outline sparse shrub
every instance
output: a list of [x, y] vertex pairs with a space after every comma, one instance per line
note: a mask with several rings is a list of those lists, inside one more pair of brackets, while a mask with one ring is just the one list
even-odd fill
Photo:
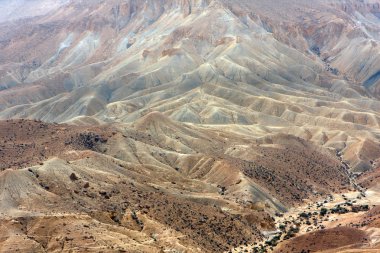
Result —
[[321, 216], [325, 216], [327, 214], [328, 210], [328, 209], [325, 208], [321, 208], [320, 213]]

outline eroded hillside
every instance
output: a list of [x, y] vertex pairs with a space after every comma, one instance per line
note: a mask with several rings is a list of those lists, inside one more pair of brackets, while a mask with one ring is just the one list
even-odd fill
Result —
[[[0, 175], [2, 224], [8, 224], [2, 236], [5, 241], [0, 244], [3, 251], [14, 249], [21, 243], [27, 247], [50, 251], [79, 248], [88, 251], [97, 251], [101, 249], [112, 249], [139, 250], [155, 252], [160, 248], [206, 252], [219, 252], [261, 240], [263, 230], [273, 229], [275, 225], [271, 216], [276, 212], [282, 212], [306, 198], [317, 196], [321, 197], [352, 188], [343, 169], [333, 155], [295, 137], [284, 135], [276, 135], [263, 140], [222, 132], [218, 132], [173, 122], [161, 114], [154, 113], [130, 126], [123, 125], [117, 128], [99, 127], [82, 127], [66, 125], [53, 125], [35, 121], [20, 120], [16, 121], [5, 121], [0, 123], [2, 171]], [[328, 173], [330, 177], [322, 177]]]
[[380, 3], [376, 0], [280, 0], [185, 0], [154, 0], [16, 1], [0, 0], [0, 67], [0, 208], [1, 218], [0, 251], [62, 252], [229, 252], [254, 251], [296, 252], [304, 250], [331, 252], [378, 250], [378, 187], [380, 147], [380, 69]]
[[354, 171], [364, 171], [372, 168], [371, 163], [378, 158], [379, 152], [368, 154], [361, 144], [371, 142], [378, 146], [380, 104], [378, 100], [379, 70], [379, 7], [377, 1], [315, 1], [311, 4], [307, 1], [162, 1], [113, 1], [90, 1], [72, 2], [44, 15], [2, 23], [0, 31], [0, 84], [2, 88], [0, 99], [0, 118], [26, 118], [54, 122], [67, 122], [88, 124], [107, 122], [132, 122], [152, 111], [159, 111], [175, 121], [198, 124], [229, 125], [234, 132], [243, 131], [239, 125], [258, 134], [288, 133], [343, 152], [345, 160], [350, 162]]

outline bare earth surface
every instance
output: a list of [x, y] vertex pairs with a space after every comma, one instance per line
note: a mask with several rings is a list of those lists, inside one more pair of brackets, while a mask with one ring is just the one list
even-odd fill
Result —
[[[158, 114], [153, 114], [131, 126], [121, 125], [117, 128], [97, 127], [81, 127], [66, 125], [48, 124], [35, 121], [21, 120], [0, 122], [0, 134], [11, 138], [1, 138], [2, 171], [0, 175], [2, 223], [5, 229], [1, 246], [4, 250], [16, 249], [21, 241], [39, 249], [50, 251], [81, 247], [85, 251], [97, 251], [101, 249], [131, 249], [156, 252], [159, 248], [208, 252], [227, 251], [232, 248], [262, 240], [261, 229], [274, 230], [275, 223], [271, 215], [274, 211], [283, 212], [292, 205], [316, 194], [320, 196], [351, 188], [343, 170], [333, 155], [299, 139], [289, 136], [275, 136], [264, 141], [236, 135], [217, 137], [223, 134], [205, 130], [192, 126], [177, 124]], [[230, 149], [258, 141], [242, 154], [228, 154]], [[303, 164], [305, 175], [295, 169], [287, 163], [302, 164], [307, 156], [310, 163]], [[165, 132], [170, 128], [178, 129], [169, 133], [177, 136], [168, 136]], [[326, 169], [335, 176], [322, 177]], [[48, 134], [54, 135], [55, 139], [43, 139]], [[110, 236], [97, 241], [102, 233]], [[196, 136], [205, 138], [195, 140]], [[30, 138], [30, 133], [37, 138]], [[286, 155], [287, 162], [282, 161]]]
[[0, 252], [325, 252], [380, 252], [380, 127], [380, 2], [376, 0], [188, 0], [109, 0], [105, 1], [37, 0], [0, 0]]

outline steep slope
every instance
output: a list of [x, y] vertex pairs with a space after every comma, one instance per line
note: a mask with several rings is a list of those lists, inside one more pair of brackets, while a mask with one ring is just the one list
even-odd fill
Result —
[[[346, 148], [368, 141], [378, 144], [378, 133], [380, 104], [377, 99], [379, 55], [379, 31], [378, 6], [376, 2], [334, 1], [289, 1], [285, 3], [274, 1], [148, 1], [142, 2], [130, 0], [123, 2], [113, 0], [96, 2], [88, 1], [70, 2], [42, 16], [0, 24], [0, 81], [0, 118], [27, 118], [55, 122], [73, 122], [82, 124], [98, 122], [132, 122], [152, 111], [159, 111], [177, 121], [198, 124], [230, 125], [236, 131], [235, 125], [266, 126], [265, 133], [289, 133], [312, 141], [317, 144], [340, 150], [344, 153]], [[362, 162], [358, 156], [345, 156], [357, 172], [371, 169], [369, 161]]]
[[[270, 250], [272, 240], [281, 229], [279, 225], [290, 215], [296, 215], [284, 225], [295, 239], [281, 241], [275, 252], [321, 251], [325, 252], [376, 251], [379, 247], [378, 215], [380, 139], [380, 3], [376, 0], [266, 0], [154, 0], [12, 1], [0, 0], [0, 121], [0, 179], [0, 251], [11, 252], [18, 250], [37, 252], [45, 251], [114, 252], [237, 252], [254, 249], [259, 242]], [[341, 205], [357, 211], [337, 215], [334, 210], [346, 212]], [[331, 208], [326, 216], [318, 214], [324, 206]], [[356, 203], [369, 207], [358, 211]]]

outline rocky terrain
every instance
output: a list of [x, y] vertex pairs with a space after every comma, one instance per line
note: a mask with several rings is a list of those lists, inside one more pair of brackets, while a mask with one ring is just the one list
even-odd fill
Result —
[[[1, 203], [0, 210], [4, 224], [11, 222], [12, 226], [7, 225], [1, 246], [5, 251], [17, 248], [20, 240], [24, 240], [27, 247], [33, 245], [40, 250], [52, 251], [80, 247], [87, 251], [97, 251], [103, 248], [110, 250], [111, 244], [116, 250], [123, 249], [128, 251], [132, 240], [136, 250], [153, 251], [163, 248], [180, 250], [185, 248], [203, 252], [214, 252], [225, 251], [243, 244], [250, 244], [262, 238], [261, 229], [273, 229], [275, 225], [272, 216], [275, 212], [285, 212], [292, 204], [301, 203], [305, 199], [351, 188], [342, 168], [333, 155], [300, 139], [288, 135], [274, 136], [256, 144], [240, 153], [236, 150], [256, 140], [238, 135], [220, 136], [226, 133], [205, 130], [173, 122], [161, 114], [153, 113], [129, 126], [123, 125], [116, 127], [88, 127], [52, 124], [26, 120], [9, 120], [0, 123], [2, 171], [0, 175], [1, 183]], [[102, 233], [111, 233], [109, 240], [99, 242], [95, 239]], [[294, 170], [293, 165], [304, 166], [304, 172]], [[52, 232], [65, 223], [67, 230]], [[66, 244], [67, 234], [73, 234]], [[326, 173], [331, 173], [330, 177], [321, 177]], [[305, 156], [309, 162], [305, 164]]]
[[378, 238], [379, 220], [378, 216], [380, 139], [380, 2], [376, 0], [238, 0], [85, 0], [81, 1], [61, 0], [0, 0], [0, 227], [0, 252], [316, 252], [375, 252], [380, 249]]
[[[30, 17], [0, 23], [0, 119], [25, 118], [52, 122], [82, 124], [130, 123], [153, 111], [158, 111], [175, 121], [214, 126], [222, 128], [226, 125], [234, 132], [250, 131], [259, 136], [276, 133], [291, 134], [323, 146], [341, 151], [355, 172], [365, 171], [372, 168], [371, 164], [380, 154], [378, 146], [380, 105], [378, 101], [379, 71], [379, 9], [377, 1], [314, 1], [312, 5], [308, 1], [207, 1], [203, 0], [193, 1], [111, 1], [56, 2], [53, 6], [41, 0], [40, 5], [58, 8], [50, 11], [30, 3]], [[16, 2], [6, 8], [18, 6]], [[366, 145], [374, 147], [370, 152]]]

